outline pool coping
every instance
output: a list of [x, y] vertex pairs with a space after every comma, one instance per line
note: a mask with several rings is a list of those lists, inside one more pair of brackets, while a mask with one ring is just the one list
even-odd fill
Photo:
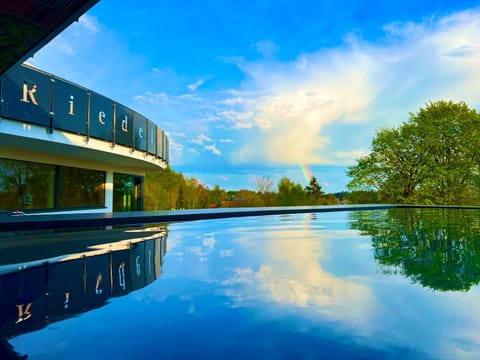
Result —
[[338, 205], [316, 206], [271, 207], [253, 208], [234, 208], [154, 211], [109, 213], [69, 214], [32, 214], [20, 216], [4, 215], [0, 216], [0, 232], [76, 228], [86, 228], [125, 225], [160, 224], [178, 222], [202, 220], [257, 216], [279, 215], [309, 213], [315, 213], [345, 211], [374, 210], [401, 208], [442, 208], [465, 209], [480, 209], [476, 206], [454, 206], [387, 204], [362, 204], [360, 205]]

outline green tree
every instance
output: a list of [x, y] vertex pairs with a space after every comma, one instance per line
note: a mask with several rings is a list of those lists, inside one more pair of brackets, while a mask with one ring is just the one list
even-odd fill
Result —
[[182, 174], [177, 173], [169, 167], [168, 168], [156, 171], [148, 172], [145, 177], [145, 185], [144, 206], [145, 210], [167, 210], [178, 207], [178, 205], [184, 204], [183, 192], [186, 186], [184, 178]]
[[306, 194], [303, 188], [300, 184], [294, 182], [286, 177], [282, 177], [278, 183], [277, 206], [287, 206], [304, 205], [306, 201]]
[[347, 187], [352, 191], [377, 192], [379, 202], [450, 204], [469, 204], [478, 203], [478, 193], [480, 186], [480, 118], [477, 112], [468, 108], [465, 103], [439, 101], [434, 103], [430, 102], [416, 114], [410, 114], [409, 121], [391, 129], [379, 129], [372, 142], [371, 153], [359, 159], [356, 165], [350, 167], [347, 173], [351, 180]]
[[219, 185], [215, 185], [213, 189], [209, 191], [209, 205], [220, 207], [222, 203], [222, 201], [230, 199], [229, 195], [225, 190], [221, 189]]
[[480, 181], [480, 116], [475, 110], [471, 109], [463, 102], [457, 103], [440, 101], [436, 103], [430, 103], [426, 109], [422, 109], [416, 114], [411, 114], [411, 122], [415, 124], [422, 139], [423, 151], [429, 155], [425, 157], [424, 176], [420, 197], [432, 203], [459, 204], [478, 203], [478, 193]]
[[316, 177], [312, 176], [310, 180], [308, 185], [305, 188], [305, 190], [307, 198], [311, 204], [319, 204], [320, 200], [324, 195], [324, 193]]

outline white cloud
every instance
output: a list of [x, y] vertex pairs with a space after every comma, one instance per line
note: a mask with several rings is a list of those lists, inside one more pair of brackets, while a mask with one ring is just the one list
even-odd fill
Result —
[[193, 83], [188, 85], [187, 88], [191, 91], [193, 92], [197, 90], [200, 86], [204, 84], [205, 80], [201, 79], [200, 79]]
[[216, 242], [214, 233], [210, 234], [204, 234], [207, 235], [203, 238], [202, 243], [202, 245], [210, 249], [210, 250], [214, 250], [214, 247]]
[[194, 138], [188, 141], [191, 143], [198, 144], [198, 145], [202, 145], [206, 142], [212, 142], [213, 140], [207, 136], [203, 134], [199, 134]]
[[66, 39], [60, 34], [55, 38], [51, 41], [51, 46], [58, 52], [62, 54], [72, 56], [76, 54], [76, 52], [70, 41]]
[[154, 105], [161, 105], [159, 106], [166, 105], [174, 104], [178, 103], [178, 100], [173, 100], [170, 96], [163, 92], [154, 93], [148, 90], [145, 94], [141, 95], [136, 95], [133, 99], [137, 102], [144, 103], [148, 103]]
[[220, 139], [220, 142], [225, 143], [234, 143], [234, 140], [230, 139]]
[[234, 98], [229, 98], [222, 100], [217, 101], [218, 104], [232, 106], [242, 104], [244, 104], [246, 100], [244, 98], [240, 97], [236, 97]]
[[96, 17], [87, 14], [83, 14], [78, 20], [78, 24], [85, 29], [91, 33], [95, 33], [99, 32], [100, 28], [100, 26]]
[[[248, 91], [252, 94], [247, 102], [224, 101], [225, 105], [236, 106], [235, 110], [225, 108], [220, 114], [233, 125], [233, 129], [253, 129], [249, 141], [231, 156], [234, 163], [263, 162], [282, 164], [349, 164], [361, 155], [368, 146], [375, 129], [379, 127], [398, 125], [407, 120], [409, 112], [415, 112], [427, 102], [442, 99], [457, 101], [465, 101], [472, 107], [480, 105], [480, 73], [477, 68], [480, 61], [480, 11], [466, 11], [438, 19], [430, 18], [421, 23], [394, 23], [385, 26], [385, 38], [377, 43], [370, 43], [354, 36], [346, 36], [344, 44], [336, 48], [323, 50], [312, 54], [303, 54], [288, 64], [270, 61], [248, 62], [239, 58], [231, 59], [248, 77], [242, 97]], [[342, 131], [330, 131], [341, 127]], [[360, 132], [358, 124], [363, 124]]]
[[220, 257], [230, 257], [234, 255], [234, 250], [220, 250], [219, 253]]
[[204, 146], [204, 149], [210, 151], [214, 154], [217, 155], [221, 155], [221, 151], [217, 148], [216, 149], [216, 144], [214, 144], [210, 145]]
[[218, 176], [218, 180], [219, 179], [223, 181], [228, 181], [231, 179], [227, 176], [222, 175]]
[[[223, 284], [243, 284], [242, 297], [234, 299], [240, 304], [244, 301], [272, 301], [283, 305], [309, 309], [313, 316], [316, 311], [329, 318], [339, 320], [346, 324], [353, 323], [358, 329], [358, 324], [362, 324], [361, 331], [365, 334], [369, 332], [371, 327], [371, 321], [377, 301], [372, 291], [361, 277], [337, 276], [329, 272], [322, 267], [322, 259], [330, 255], [322, 245], [329, 242], [329, 238], [339, 240], [335, 237], [338, 232], [324, 232], [320, 235], [314, 233], [307, 228], [302, 231], [291, 231], [287, 230], [279, 234], [261, 233], [266, 254], [265, 261], [258, 266], [258, 271], [251, 268], [235, 268], [231, 277]], [[238, 241], [245, 247], [253, 246], [253, 239]]]
[[169, 145], [170, 163], [172, 164], [176, 164], [180, 163], [182, 158], [183, 158], [183, 154], [184, 146], [181, 144], [175, 141], [175, 137], [169, 136]]
[[[60, 34], [47, 45], [52, 48], [54, 52], [63, 54], [69, 56], [76, 56], [80, 50], [81, 53], [82, 42], [86, 41], [87, 42], [91, 41], [100, 30], [101, 25], [99, 23], [96, 17], [86, 14], [85, 14], [69, 27], [69, 34]], [[33, 63], [37, 62], [35, 56], [31, 61]]]
[[340, 151], [336, 152], [333, 154], [339, 162], [350, 164], [354, 164], [357, 160], [363, 156], [367, 155], [369, 153], [368, 149], [355, 149], [357, 150], [347, 151]]
[[255, 47], [258, 52], [263, 56], [267, 58], [271, 57], [277, 53], [279, 49], [279, 47], [273, 43], [274, 42], [267, 40], [263, 40], [265, 41], [260, 41], [255, 44]]
[[254, 124], [253, 119], [253, 112], [240, 112], [232, 110], [225, 110], [218, 113], [222, 116], [222, 117], [228, 121], [233, 124], [233, 129], [247, 129], [251, 128]]
[[167, 136], [173, 136], [177, 137], [184, 138], [186, 137], [185, 133], [181, 132], [167, 132]]
[[197, 150], [193, 148], [189, 148], [188, 151], [189, 152], [194, 154], [195, 155], [199, 156], [200, 154]]
[[178, 99], [183, 100], [187, 100], [197, 102], [203, 102], [204, 100], [204, 98], [191, 94], [183, 94], [178, 96]]

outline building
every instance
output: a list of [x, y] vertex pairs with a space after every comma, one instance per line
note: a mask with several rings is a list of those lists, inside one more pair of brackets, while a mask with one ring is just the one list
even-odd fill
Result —
[[0, 78], [0, 210], [9, 211], [20, 209], [24, 211], [54, 211], [58, 212], [71, 211], [103, 212], [143, 210], [143, 179], [146, 171], [167, 167], [169, 156], [168, 137], [156, 124], [133, 110], [97, 93], [27, 65], [14, 66]]

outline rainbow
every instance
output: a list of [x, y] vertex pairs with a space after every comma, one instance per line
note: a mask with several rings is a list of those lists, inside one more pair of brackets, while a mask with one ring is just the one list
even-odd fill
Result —
[[307, 184], [309, 183], [313, 175], [313, 174], [308, 164], [304, 164], [300, 163], [300, 167], [303, 174], [306, 180]]

